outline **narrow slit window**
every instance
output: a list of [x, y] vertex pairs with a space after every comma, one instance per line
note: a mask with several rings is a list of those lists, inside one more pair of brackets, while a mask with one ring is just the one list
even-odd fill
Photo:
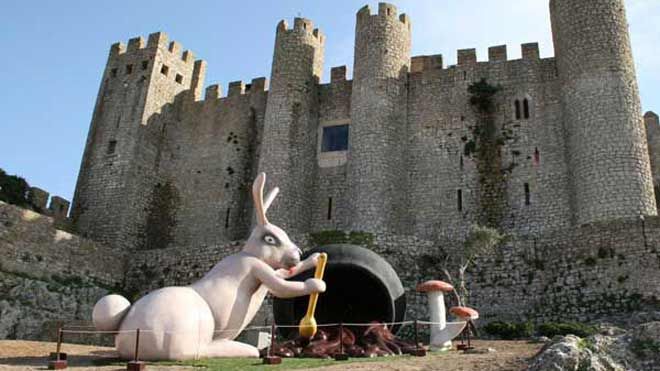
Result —
[[142, 70], [147, 70], [149, 63], [149, 62], [150, 61], [146, 60], [142, 62], [141, 67], [142, 65]]
[[227, 229], [229, 228], [229, 224], [231, 212], [231, 208], [227, 208], [225, 218], [225, 229]]
[[132, 64], [128, 64], [127, 66], [126, 64], [126, 73], [127, 75], [132, 73], [133, 71], [133, 66]]
[[528, 99], [524, 99], [523, 104], [524, 117], [525, 119], [529, 119], [530, 117], [530, 110], [529, 101]]
[[117, 68], [113, 68], [112, 70], [111, 68], [111, 77], [116, 77], [117, 75]]
[[656, 205], [659, 209], [660, 207], [660, 186], [656, 185], [654, 188], [655, 193]]
[[329, 197], [328, 199], [327, 216], [327, 220], [332, 220], [332, 215], [333, 201], [332, 197]]
[[531, 204], [530, 189], [529, 183], [525, 183], [524, 185], [525, 201], [525, 205], [529, 205]]
[[460, 189], [458, 190], [457, 191], [457, 209], [459, 212], [463, 211], [463, 199], [462, 190]]
[[116, 150], [117, 141], [116, 140], [112, 140], [108, 142], [107, 154], [114, 154]]
[[463, 80], [467, 80], [467, 71], [463, 71]]
[[520, 120], [521, 118], [521, 105], [519, 100], [515, 100], [515, 104], [514, 102], [515, 108], [515, 116], [516, 120]]
[[183, 76], [180, 74], [176, 74], [175, 79], [176, 82], [180, 84], [182, 84], [183, 80]]
[[540, 163], [540, 152], [538, 148], [539, 147], [536, 147], [533, 156], [533, 161], [535, 165], [539, 165]]
[[169, 67], [166, 65], [162, 65], [160, 72], [164, 75], [167, 76], [169, 72]]

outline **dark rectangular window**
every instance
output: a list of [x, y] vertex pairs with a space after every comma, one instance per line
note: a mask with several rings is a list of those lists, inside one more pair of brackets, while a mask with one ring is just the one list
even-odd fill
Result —
[[169, 71], [169, 67], [165, 65], [164, 64], [161, 68], [161, 74], [165, 75], [166, 76], [168, 75]]
[[333, 201], [332, 197], [329, 197], [328, 200], [327, 216], [327, 220], [332, 220], [332, 213]]
[[183, 80], [183, 76], [180, 74], [176, 74], [175, 79], [176, 82], [180, 84], [182, 84]]
[[142, 70], [146, 70], [148, 68], [149, 62], [150, 61], [145, 60], [144, 62], [143, 60], [141, 67], [142, 65]]
[[525, 119], [529, 119], [530, 117], [530, 108], [529, 101], [528, 99], [524, 99], [523, 103], [524, 113], [524, 117]]
[[462, 190], [460, 189], [458, 190], [457, 191], [457, 210], [460, 211], [458, 212], [463, 211], [463, 199]]
[[133, 70], [133, 66], [132, 64], [128, 64], [127, 66], [126, 64], [126, 74], [131, 74]]
[[327, 152], [344, 151], [348, 150], [349, 125], [339, 125], [337, 126], [329, 126], [323, 128], [322, 145], [322, 152]]
[[111, 77], [116, 77], [117, 75], [117, 68], [113, 68], [112, 70], [111, 68]]
[[530, 187], [528, 183], [526, 183], [524, 184], [525, 200], [525, 205], [529, 205], [531, 204], [530, 191]]
[[108, 145], [107, 152], [107, 154], [114, 154], [116, 150], [117, 141], [115, 140], [111, 140]]
[[227, 208], [226, 212], [225, 221], [225, 229], [229, 228], [229, 224], [230, 218], [231, 208]]
[[516, 120], [520, 120], [521, 118], [521, 107], [520, 102], [521, 101], [517, 100], [515, 102], [515, 116]]

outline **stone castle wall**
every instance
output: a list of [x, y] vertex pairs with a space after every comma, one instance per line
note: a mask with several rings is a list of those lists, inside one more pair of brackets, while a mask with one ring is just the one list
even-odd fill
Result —
[[53, 218], [0, 202], [0, 319], [0, 338], [52, 340], [53, 330], [58, 323], [91, 319], [91, 312], [95, 302], [110, 291], [121, 292], [124, 278], [125, 254], [56, 228], [58, 222]]
[[[479, 259], [469, 272], [468, 285], [470, 292], [469, 304], [480, 311], [484, 323], [496, 320], [547, 322], [552, 321], [581, 321], [585, 322], [660, 307], [660, 218], [655, 217], [644, 219], [626, 219], [534, 235], [516, 236], [492, 253]], [[434, 242], [412, 236], [376, 235], [373, 243], [364, 246], [383, 256], [394, 268], [404, 285], [408, 305], [407, 318], [428, 319], [426, 296], [415, 291], [416, 284], [431, 279], [443, 279], [444, 257], [447, 250], [460, 248], [456, 241]], [[128, 291], [140, 293], [167, 285], [185, 285], [201, 277], [222, 257], [240, 250], [241, 240], [224, 245], [195, 249], [172, 248], [162, 251], [142, 252], [134, 255], [127, 269], [127, 281], [131, 286]], [[272, 319], [271, 306], [266, 302], [253, 324], [262, 325]], [[292, 240], [305, 249], [312, 247], [311, 236], [292, 236]]]

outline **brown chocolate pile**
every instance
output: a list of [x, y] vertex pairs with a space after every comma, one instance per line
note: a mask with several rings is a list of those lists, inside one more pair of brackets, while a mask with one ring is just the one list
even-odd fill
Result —
[[[319, 328], [316, 334], [311, 340], [299, 337], [295, 339], [279, 343], [275, 342], [272, 351], [272, 355], [287, 358], [297, 357], [306, 358], [331, 358], [341, 353], [340, 338], [343, 340], [343, 352], [351, 357], [373, 357], [395, 355], [410, 354], [416, 350], [415, 343], [410, 343], [396, 338], [384, 324], [375, 323], [367, 327], [357, 328], [342, 327], [343, 335], [340, 337], [340, 326]], [[263, 355], [267, 355], [268, 349], [265, 349]]]

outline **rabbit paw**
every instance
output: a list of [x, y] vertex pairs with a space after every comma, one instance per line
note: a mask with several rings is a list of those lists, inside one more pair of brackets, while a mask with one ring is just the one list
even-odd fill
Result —
[[326, 284], [323, 280], [311, 278], [312, 279], [307, 279], [305, 282], [305, 290], [308, 294], [317, 293], [321, 293], [325, 292], [326, 288]]

